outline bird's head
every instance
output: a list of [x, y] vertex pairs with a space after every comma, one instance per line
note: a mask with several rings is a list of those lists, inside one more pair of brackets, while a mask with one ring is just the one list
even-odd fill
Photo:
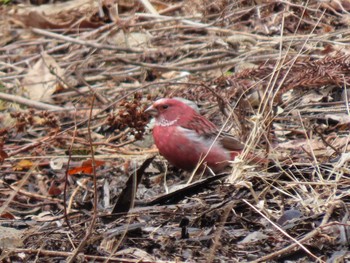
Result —
[[198, 112], [198, 107], [194, 102], [183, 99], [175, 98], [163, 98], [156, 101], [149, 107], [144, 111], [147, 113], [154, 117], [155, 117], [157, 124], [163, 126], [170, 126], [176, 123], [178, 124], [190, 117]]

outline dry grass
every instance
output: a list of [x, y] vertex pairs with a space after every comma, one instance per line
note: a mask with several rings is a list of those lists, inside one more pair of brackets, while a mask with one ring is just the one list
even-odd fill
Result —
[[[52, 7], [52, 3], [34, 8], [13, 3], [2, 7], [0, 62], [0, 157], [2, 161], [0, 183], [0, 221], [6, 235], [0, 236], [3, 261], [73, 261], [178, 262], [223, 261], [234, 260], [238, 262], [311, 261], [330, 262], [349, 259], [348, 246], [349, 219], [348, 204], [349, 172], [348, 167], [349, 110], [347, 89], [349, 81], [349, 52], [348, 7], [346, 1], [321, 2], [317, 1], [254, 1], [147, 1], [116, 4], [105, 1], [99, 11], [98, 5], [82, 1], [72, 1]], [[247, 144], [244, 152], [234, 161], [226, 181], [205, 179], [163, 197], [165, 173], [169, 188], [187, 181], [186, 174], [170, 166], [159, 155], [153, 160], [147, 158], [157, 153], [152, 143], [143, 110], [156, 98], [169, 96], [185, 97], [198, 103], [203, 114], [225, 130], [229, 130]], [[35, 101], [31, 91], [34, 87], [41, 100]], [[21, 234], [10, 234], [12, 229], [21, 230]]]

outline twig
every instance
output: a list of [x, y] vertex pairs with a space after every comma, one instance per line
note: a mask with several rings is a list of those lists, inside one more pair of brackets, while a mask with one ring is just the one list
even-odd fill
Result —
[[[254, 206], [244, 199], [241, 200], [244, 202], [252, 208], [263, 217], [271, 224], [276, 228], [284, 235], [293, 241], [294, 243], [290, 246], [288, 247], [294, 246], [292, 247], [298, 246], [304, 250], [304, 251], [319, 262], [324, 262], [316, 256], [307, 249], [302, 243], [304, 240], [304, 238], [299, 241], [297, 240], [291, 236], [280, 227], [268, 218], [260, 211]], [[266, 258], [264, 257], [259, 259], [255, 262], [261, 262], [266, 261]], [[287, 250], [284, 251], [290, 251], [291, 248], [290, 248]]]
[[4, 214], [3, 213], [7, 208], [11, 202], [15, 197], [18, 193], [20, 193], [22, 187], [26, 184], [28, 179], [31, 174], [32, 176], [33, 171], [37, 168], [38, 162], [35, 162], [30, 169], [21, 180], [19, 183], [19, 186], [14, 189], [13, 188], [14, 192], [12, 192], [5, 202], [1, 205], [0, 210], [0, 214]]
[[[8, 253], [10, 254], [19, 253], [30, 254], [34, 254], [47, 256], [58, 257], [69, 257], [73, 255], [73, 252], [54, 251], [41, 249], [21, 249], [17, 248], [19, 249], [13, 249]], [[107, 260], [107, 259], [112, 262], [131, 262], [136, 263], [140, 262], [147, 263], [151, 263], [151, 261], [136, 259], [121, 257], [123, 258], [112, 257], [108, 258], [108, 257], [89, 255], [83, 254], [81, 256], [87, 260], [100, 261]], [[175, 263], [175, 261], [158, 261], [157, 259], [157, 263], [166, 263], [164, 262], [171, 263]]]
[[163, 15], [167, 13], [173, 12], [177, 10], [182, 8], [183, 4], [184, 3], [180, 3], [178, 4], [174, 4], [169, 7], [159, 11], [159, 14]]
[[140, 1], [148, 12], [155, 15], [159, 15], [157, 11], [148, 0], [140, 0]]
[[69, 259], [68, 257], [67, 261], [69, 263], [75, 262], [75, 260], [78, 255], [82, 250], [91, 236], [97, 217], [97, 206], [98, 202], [97, 183], [96, 168], [96, 164], [94, 156], [94, 149], [92, 143], [91, 125], [93, 108], [94, 104], [95, 96], [93, 93], [88, 123], [88, 131], [90, 146], [91, 155], [92, 163], [93, 185], [94, 185], [94, 197], [93, 202], [94, 206], [93, 209], [92, 218], [89, 226], [84, 237], [81, 241], [78, 247], [74, 250], [73, 254]]
[[[20, 194], [25, 195], [34, 199], [44, 200], [48, 200], [57, 203], [61, 203], [62, 201], [61, 199], [55, 198], [49, 196], [45, 196], [41, 195], [26, 191], [27, 190], [20, 189], [22, 188], [18, 186], [8, 185], [8, 187]], [[2, 180], [0, 180], [0, 183], [6, 185], [8, 184]], [[4, 206], [3, 204], [2, 206]]]
[[71, 226], [68, 216], [67, 209], [67, 196], [68, 178], [68, 174], [69, 172], [72, 155], [72, 151], [74, 142], [77, 134], [76, 116], [76, 112], [75, 110], [74, 119], [75, 124], [74, 127], [73, 134], [72, 138], [71, 143], [68, 149], [68, 157], [67, 166], [65, 171], [64, 186], [63, 193], [63, 197], [64, 205], [63, 203], [64, 209], [64, 215], [65, 221], [69, 229], [73, 232], [75, 232], [74, 231]]
[[28, 99], [18, 96], [10, 94], [7, 94], [0, 92], [0, 99], [10, 101], [31, 107], [43, 110], [58, 111], [68, 111], [72, 109], [70, 108], [64, 108], [57, 106], [55, 106], [48, 104]]
[[91, 93], [95, 94], [96, 98], [101, 102], [104, 104], [106, 104], [110, 103], [104, 96], [92, 88], [87, 82], [80, 71], [78, 70], [76, 70], [75, 73], [80, 81], [87, 86]]
[[54, 33], [46, 30], [35, 28], [31, 28], [34, 33], [57, 39], [62, 40], [66, 42], [70, 42], [76, 44], [87, 46], [99, 49], [104, 49], [120, 51], [126, 52], [143, 53], [144, 49], [127, 48], [119, 47], [115, 45], [105, 45], [101, 44], [91, 41], [83, 40], [66, 36], [62, 36], [64, 35]]
[[[327, 224], [328, 221], [330, 217], [333, 212], [336, 205], [340, 203], [344, 205], [340, 200], [332, 204], [328, 209], [319, 227], [315, 229], [298, 241], [300, 243], [306, 242], [308, 240], [314, 237], [318, 234], [320, 234], [321, 230], [325, 228], [326, 226], [330, 226], [334, 224], [332, 223]], [[292, 251], [297, 245], [298, 247], [298, 243], [294, 243], [278, 251], [272, 253], [263, 257], [258, 260], [254, 261], [254, 263], [261, 262], [266, 262], [270, 260], [278, 257], [286, 253]], [[318, 260], [320, 262], [324, 262], [319, 259]], [[336, 222], [334, 223], [338, 224], [340, 223]], [[256, 211], [260, 213], [257, 209]], [[275, 225], [274, 222], [273, 225]]]
[[215, 257], [215, 253], [216, 249], [219, 244], [219, 239], [221, 235], [223, 230], [224, 230], [224, 226], [227, 221], [228, 216], [231, 211], [235, 203], [237, 202], [233, 201], [226, 205], [220, 224], [216, 232], [213, 242], [213, 244], [210, 249], [207, 262], [209, 263], [213, 262]]

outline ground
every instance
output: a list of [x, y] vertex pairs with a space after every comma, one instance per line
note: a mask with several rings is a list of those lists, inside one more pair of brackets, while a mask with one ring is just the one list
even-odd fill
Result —
[[[348, 250], [349, 216], [349, 122], [348, 86], [350, 81], [349, 30], [350, 2], [346, 0], [330, 1], [241, 1], [216, 0], [112, 1], [8, 1], [2, 0], [1, 12], [0, 65], [0, 239], [1, 261], [8, 262], [245, 262], [346, 262], [350, 257]], [[150, 120], [144, 111], [154, 100], [163, 97], [183, 97], [198, 104], [200, 113], [244, 143], [245, 149], [225, 172], [215, 175], [196, 175], [190, 183], [191, 174], [173, 167], [159, 155], [152, 139]]]

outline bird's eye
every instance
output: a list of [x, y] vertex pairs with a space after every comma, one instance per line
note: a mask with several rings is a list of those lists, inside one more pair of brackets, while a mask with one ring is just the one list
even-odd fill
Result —
[[167, 105], [162, 105], [162, 109], [166, 109], [170, 106]]

